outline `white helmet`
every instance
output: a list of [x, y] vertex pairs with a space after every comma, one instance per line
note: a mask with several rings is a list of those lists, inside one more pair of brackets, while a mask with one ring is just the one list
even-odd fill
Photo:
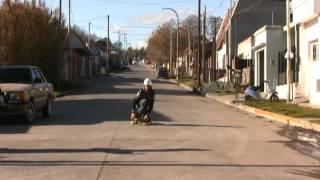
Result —
[[152, 81], [148, 78], [147, 77], [144, 81], [144, 85], [147, 86], [152, 86]]

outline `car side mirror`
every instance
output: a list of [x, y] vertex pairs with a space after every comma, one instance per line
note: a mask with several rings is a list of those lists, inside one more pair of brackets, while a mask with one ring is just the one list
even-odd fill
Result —
[[35, 85], [36, 84], [42, 83], [42, 80], [40, 78], [36, 78], [34, 81]]

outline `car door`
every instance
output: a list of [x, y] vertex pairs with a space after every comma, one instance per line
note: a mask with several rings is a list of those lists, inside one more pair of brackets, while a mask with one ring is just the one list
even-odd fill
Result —
[[36, 79], [40, 80], [34, 84], [36, 85], [34, 85], [37, 90], [37, 102], [36, 107], [39, 108], [43, 107], [45, 105], [46, 101], [45, 92], [45, 88], [43, 84], [43, 79], [37, 68], [33, 68], [34, 71], [36, 75]]
[[44, 105], [46, 105], [48, 97], [49, 97], [51, 89], [50, 90], [51, 86], [50, 88], [49, 85], [43, 74], [39, 68], [36, 68], [36, 69], [38, 73], [41, 78], [42, 82], [41, 86], [42, 90], [41, 93], [42, 91], [42, 98]]
[[31, 97], [32, 97], [35, 104], [36, 108], [39, 108], [40, 100], [40, 87], [39, 83], [36, 83], [36, 81], [37, 77], [38, 79], [37, 74], [34, 68], [32, 68], [31, 71], [33, 85], [30, 93]]

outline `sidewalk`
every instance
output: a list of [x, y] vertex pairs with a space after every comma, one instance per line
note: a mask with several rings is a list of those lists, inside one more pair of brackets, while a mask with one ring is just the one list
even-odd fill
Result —
[[[296, 118], [283, 115], [275, 113], [269, 112], [259, 109], [241, 104], [234, 101], [235, 99], [235, 95], [220, 95], [212, 93], [208, 93], [207, 92], [206, 97], [207, 98], [213, 99], [219, 102], [233, 107], [247, 112], [253, 114], [257, 116], [260, 116], [271, 120], [280, 122], [281, 123], [286, 124], [289, 126], [294, 126], [312, 130], [319, 132], [320, 132], [320, 124], [309, 122], [316, 119], [310, 118]], [[184, 88], [187, 90], [192, 91], [192, 88], [180, 83], [179, 84], [174, 80], [169, 80], [173, 83], [175, 83]], [[242, 99], [243, 101], [243, 96], [241, 93], [239, 96], [240, 103]]]

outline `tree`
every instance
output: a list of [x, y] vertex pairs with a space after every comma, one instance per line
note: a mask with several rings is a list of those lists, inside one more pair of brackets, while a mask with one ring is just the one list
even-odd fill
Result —
[[[168, 63], [170, 59], [170, 31], [172, 30], [173, 35], [172, 40], [173, 51], [172, 55], [173, 63], [176, 59], [176, 38], [177, 30], [175, 21], [171, 20], [166, 22], [154, 31], [148, 41], [148, 45], [146, 51], [147, 59], [153, 62], [160, 64], [164, 63]], [[181, 56], [185, 53], [188, 48], [189, 44], [189, 36], [190, 38], [190, 43], [191, 47], [197, 47], [198, 31], [198, 17], [195, 15], [191, 15], [181, 22], [179, 33], [179, 56]], [[214, 28], [213, 21], [208, 21], [207, 29], [207, 33], [205, 37], [207, 40], [212, 39], [213, 35], [213, 30]], [[217, 18], [217, 29], [219, 28], [222, 20], [221, 18]]]
[[[88, 43], [89, 35], [86, 31], [80, 28], [79, 26], [75, 25], [74, 24], [73, 29], [78, 36], [80, 37], [83, 42]], [[90, 34], [90, 43], [91, 47], [96, 47], [96, 40], [97, 42], [99, 38], [98, 38], [96, 34]]]
[[[170, 33], [172, 29], [174, 35], [175, 33], [176, 35], [176, 28], [174, 28], [174, 21], [170, 21], [165, 23], [153, 32], [151, 37], [149, 38], [148, 42], [148, 46], [146, 52], [146, 58], [152, 62], [155, 62], [160, 64], [169, 62], [170, 58]], [[173, 43], [174, 48], [175, 47], [175, 43]]]
[[13, 1], [9, 0], [5, 0], [0, 7], [0, 64], [13, 65], [32, 65], [39, 66], [47, 77], [49, 81], [56, 82], [58, 81], [60, 72], [63, 64], [63, 48], [62, 44], [65, 37], [65, 31], [61, 30], [57, 11], [53, 12], [46, 8], [45, 4], [40, 1], [39, 2], [35, 0], [22, 2], [17, 0]]

